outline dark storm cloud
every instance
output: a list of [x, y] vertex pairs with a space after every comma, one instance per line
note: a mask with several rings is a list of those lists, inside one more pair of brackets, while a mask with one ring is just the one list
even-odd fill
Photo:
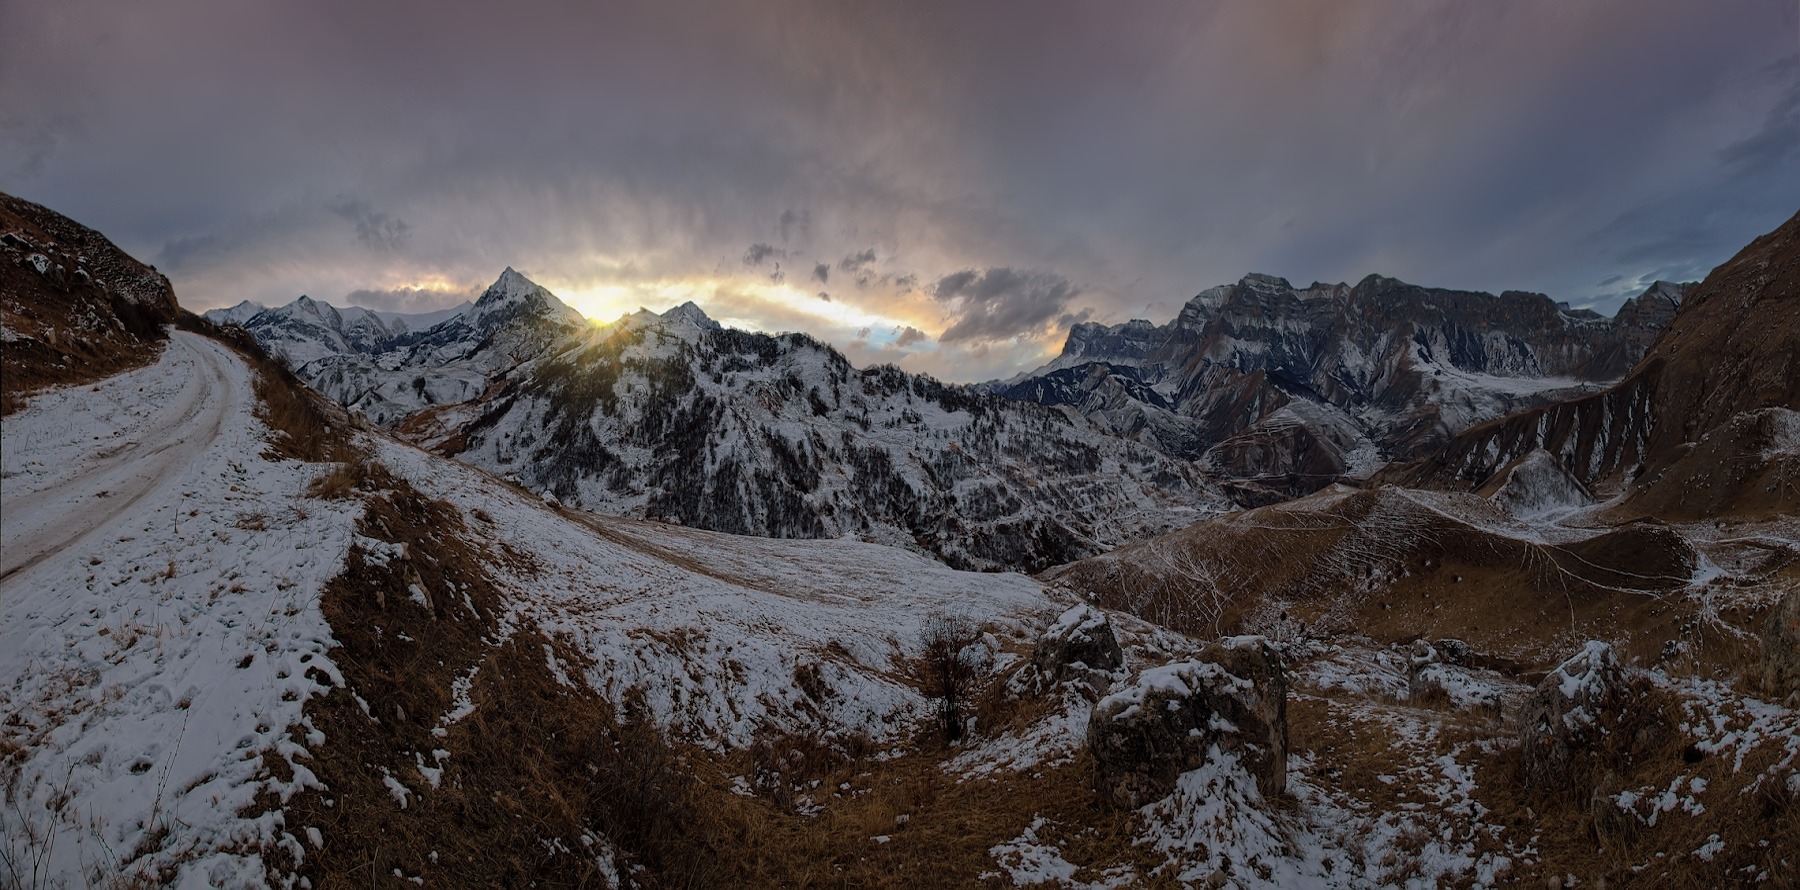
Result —
[[779, 218], [779, 227], [781, 240], [786, 243], [794, 237], [805, 241], [810, 235], [810, 213], [796, 211], [790, 208], [783, 210]]
[[812, 275], [813, 279], [823, 283], [828, 283], [831, 268], [828, 263], [817, 263], [814, 267]]
[[[397, 0], [391, 3], [62, 0], [8, 5], [0, 45], [0, 187], [67, 213], [171, 272], [179, 297], [192, 308], [411, 286], [450, 302], [510, 265], [540, 269], [568, 290], [646, 287], [695, 277], [807, 279], [843, 306], [918, 328], [936, 308], [950, 313], [930, 369], [953, 380], [1010, 373], [1042, 353], [988, 344], [1089, 318], [1111, 322], [1161, 306], [1258, 269], [1296, 280], [1356, 280], [1372, 272], [1450, 288], [1533, 290], [1607, 310], [1646, 275], [1698, 275], [1800, 208], [1800, 16], [1791, 0], [1611, 0], [1449, 4], [1419, 0], [1227, 3], [1145, 0], [1129, 10], [1080, 2], [845, 4], [822, 0], [566, 3]], [[960, 270], [1029, 270], [1081, 285], [1080, 307], [1046, 289], [932, 300], [933, 284]], [[746, 243], [770, 252], [740, 265]]]
[[[880, 278], [874, 268], [877, 258], [877, 254], [874, 248], [867, 248], [847, 255], [838, 261], [837, 270], [844, 273], [860, 288], [866, 288]], [[824, 265], [824, 263], [815, 268], [815, 275]]]
[[1015, 270], [1009, 267], [995, 267], [980, 271], [967, 270], [943, 276], [932, 289], [933, 297], [951, 307], [953, 322], [937, 339], [943, 343], [1001, 340], [1040, 333], [1049, 322], [1064, 315], [1069, 302], [1080, 294], [1081, 290], [1062, 277], [1051, 273]]
[[859, 278], [866, 276], [877, 258], [876, 252], [872, 247], [845, 256], [838, 263], [839, 270]]
[[758, 266], [772, 258], [786, 257], [786, 251], [764, 243], [756, 243], [749, 246], [744, 254], [743, 263], [747, 266]]
[[403, 220], [373, 209], [364, 201], [343, 199], [327, 205], [330, 210], [341, 218], [352, 223], [358, 243], [375, 250], [397, 250], [406, 243], [411, 233], [411, 227]]
[[1077, 312], [1063, 314], [1057, 318], [1057, 327], [1065, 329], [1091, 320], [1094, 314], [1091, 307], [1086, 307]]
[[480, 296], [480, 290], [473, 288], [465, 291], [448, 293], [414, 288], [374, 289], [362, 288], [348, 292], [341, 301], [331, 301], [338, 305], [355, 306], [385, 311], [405, 313], [422, 313], [444, 308], [448, 300], [452, 306], [455, 302], [472, 301]]

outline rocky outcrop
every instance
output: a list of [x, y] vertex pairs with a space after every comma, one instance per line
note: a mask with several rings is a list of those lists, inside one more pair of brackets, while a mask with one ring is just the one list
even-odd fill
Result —
[[0, 339], [5, 345], [0, 354], [0, 413], [9, 413], [22, 405], [24, 394], [39, 387], [97, 379], [155, 359], [166, 326], [176, 320], [181, 311], [167, 277], [126, 254], [100, 234], [39, 205], [0, 192]]
[[1134, 808], [1169, 796], [1183, 773], [1198, 768], [1221, 753], [1230, 753], [1250, 772], [1264, 797], [1272, 797], [1285, 791], [1287, 754], [1286, 681], [1280, 654], [1266, 639], [1240, 636], [1210, 646], [1196, 659], [1146, 669], [1124, 688], [1102, 699], [1095, 707], [1088, 728], [1088, 745], [1096, 760], [1096, 789], [1102, 800], [1114, 806]]
[[1788, 591], [1780, 600], [1769, 617], [1763, 632], [1762, 681], [1765, 689], [1774, 696], [1785, 697], [1800, 694], [1800, 589]]
[[1038, 686], [1046, 686], [1073, 674], [1084, 674], [1089, 671], [1115, 671], [1124, 665], [1124, 657], [1110, 620], [1105, 613], [1084, 603], [1066, 610], [1036, 642], [1031, 665]]
[[1524, 705], [1519, 718], [1522, 778], [1527, 788], [1536, 793], [1587, 794], [1598, 776], [1610, 773], [1628, 776], [1644, 755], [1672, 738], [1673, 728], [1647, 680], [1623, 667], [1609, 644], [1592, 640], [1546, 675]]
[[1487, 497], [1497, 506], [1516, 518], [1543, 518], [1593, 505], [1594, 499], [1587, 489], [1548, 452], [1541, 449], [1534, 449], [1502, 470], [1492, 481], [1477, 492]]
[[1413, 642], [1407, 652], [1407, 692], [1409, 700], [1419, 703], [1440, 701], [1459, 708], [1479, 708], [1491, 713], [1498, 713], [1502, 705], [1500, 691], [1492, 685], [1475, 681], [1469, 670], [1475, 654], [1467, 643], [1457, 639], [1442, 639], [1431, 641], [1421, 639]]
[[1521, 711], [1520, 724], [1523, 765], [1527, 785], [1539, 790], [1566, 785], [1573, 777], [1577, 764], [1588, 759], [1593, 745], [1604, 731], [1603, 723], [1607, 715], [1620, 709], [1627, 679], [1610, 645], [1591, 640], [1577, 653], [1560, 664], [1542, 680]]

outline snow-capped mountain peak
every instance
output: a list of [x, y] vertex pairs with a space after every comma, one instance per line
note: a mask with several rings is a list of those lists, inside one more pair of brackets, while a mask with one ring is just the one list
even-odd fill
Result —
[[220, 324], [237, 324], [242, 325], [266, 309], [263, 305], [245, 300], [232, 307], [212, 310], [205, 312], [203, 316]]
[[690, 325], [703, 330], [721, 330], [721, 325], [712, 319], [697, 305], [690, 300], [661, 314], [660, 318], [665, 325]]
[[471, 326], [486, 327], [527, 312], [541, 315], [548, 319], [579, 323], [583, 317], [544, 288], [509, 266], [462, 317]]

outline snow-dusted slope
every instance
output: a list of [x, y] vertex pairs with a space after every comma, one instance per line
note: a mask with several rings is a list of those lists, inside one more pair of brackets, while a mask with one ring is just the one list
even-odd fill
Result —
[[[583, 678], [623, 708], [631, 690], [641, 690], [657, 719], [686, 737], [714, 747], [749, 745], [757, 732], [866, 732], [881, 742], [905, 736], [930, 714], [927, 700], [906, 679], [907, 663], [920, 657], [924, 622], [939, 614], [1025, 635], [1054, 607], [1037, 582], [1019, 575], [956, 572], [919, 553], [848, 540], [780, 541], [560, 511], [478, 470], [463, 467], [398, 443], [379, 442], [376, 459], [416, 488], [469, 514], [490, 517], [479, 529], [486, 542], [531, 554], [530, 569], [493, 566], [515, 612], [592, 659]], [[820, 694], [808, 694], [796, 680], [797, 670], [816, 664]]]

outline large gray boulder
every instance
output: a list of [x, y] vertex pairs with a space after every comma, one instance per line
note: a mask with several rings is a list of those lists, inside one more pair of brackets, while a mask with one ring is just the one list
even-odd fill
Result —
[[1585, 794], [1599, 777], [1607, 773], [1630, 774], [1641, 758], [1668, 739], [1673, 727], [1647, 678], [1623, 668], [1610, 644], [1592, 640], [1546, 675], [1520, 711], [1523, 780], [1530, 791]]
[[1780, 698], [1800, 693], [1800, 589], [1788, 592], [1777, 604], [1766, 624], [1763, 635], [1763, 684], [1770, 693]]
[[1102, 799], [1117, 807], [1135, 808], [1170, 795], [1182, 774], [1222, 754], [1232, 755], [1248, 770], [1265, 798], [1284, 792], [1288, 744], [1285, 708], [1286, 680], [1279, 652], [1262, 637], [1237, 637], [1209, 646], [1198, 659], [1172, 663], [1143, 671], [1129, 685], [1097, 702], [1090, 720], [1087, 742], [1097, 762], [1096, 787]]
[[1104, 612], [1085, 604], [1079, 604], [1065, 611], [1040, 638], [1034, 650], [1032, 665], [1039, 683], [1046, 686], [1073, 672], [1085, 670], [1113, 671], [1123, 666], [1124, 658], [1109, 618]]

